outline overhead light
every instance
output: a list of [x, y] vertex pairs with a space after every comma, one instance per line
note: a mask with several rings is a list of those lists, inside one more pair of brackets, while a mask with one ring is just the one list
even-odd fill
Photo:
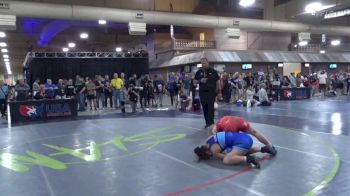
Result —
[[310, 67], [310, 64], [309, 63], [305, 63], [305, 67]]
[[81, 39], [87, 39], [88, 38], [88, 34], [86, 33], [81, 33], [80, 36]]
[[323, 54], [325, 53], [325, 50], [320, 50], [320, 53]]
[[116, 52], [121, 52], [122, 50], [122, 48], [121, 47], [117, 47], [116, 50]]
[[63, 48], [62, 51], [64, 52], [68, 52], [69, 50], [69, 48]]
[[6, 47], [8, 45], [4, 42], [0, 42], [0, 47]]
[[10, 62], [5, 62], [6, 65], [10, 65]]
[[313, 2], [306, 5], [305, 10], [305, 12], [313, 15], [318, 12], [323, 10], [336, 6], [334, 5], [322, 5], [322, 3], [318, 2]]
[[299, 44], [299, 46], [305, 46], [309, 43], [306, 41], [300, 41]]
[[296, 49], [298, 45], [296, 44], [294, 46]]
[[69, 44], [68, 42], [68, 47], [73, 48], [77, 45], [76, 44], [72, 42], [70, 42]]
[[255, 2], [255, 0], [240, 0], [239, 5], [244, 7], [248, 7], [253, 5]]
[[9, 58], [9, 55], [3, 55], [3, 58]]
[[282, 63], [278, 63], [278, 67], [283, 67], [285, 65]]
[[340, 45], [341, 41], [339, 40], [332, 40], [331, 43], [332, 46], [336, 46]]
[[197, 64], [197, 68], [201, 68], [202, 66], [202, 64]]
[[1, 49], [1, 52], [6, 53], [8, 52], [8, 50], [4, 48], [5, 49]]
[[98, 20], [98, 22], [100, 25], [104, 25], [108, 22], [105, 20]]
[[6, 34], [4, 32], [0, 32], [0, 37], [6, 37]]
[[9, 64], [6, 64], [6, 68], [7, 72], [8, 75], [12, 75], [12, 73], [11, 68]]
[[5, 62], [9, 62], [9, 59], [4, 59]]
[[346, 10], [341, 10], [330, 13], [328, 13], [324, 15], [324, 19], [328, 19], [340, 17], [346, 16], [350, 15], [350, 9], [344, 9]]

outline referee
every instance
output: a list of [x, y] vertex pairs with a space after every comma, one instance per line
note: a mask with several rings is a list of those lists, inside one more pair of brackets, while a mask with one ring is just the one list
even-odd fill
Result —
[[202, 68], [197, 71], [195, 75], [195, 83], [200, 85], [199, 86], [199, 95], [206, 123], [205, 128], [207, 128], [214, 124], [214, 105], [216, 96], [216, 92], [217, 82], [219, 80], [219, 76], [217, 72], [213, 68], [209, 67], [209, 64], [207, 58], [201, 58], [201, 60]]

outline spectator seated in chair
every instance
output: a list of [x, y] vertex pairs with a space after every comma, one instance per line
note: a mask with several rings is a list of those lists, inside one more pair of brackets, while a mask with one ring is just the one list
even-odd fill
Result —
[[45, 86], [44, 85], [40, 85], [39, 88], [38, 92], [35, 93], [34, 98], [34, 99], [38, 100], [43, 99], [46, 97], [45, 91], [46, 93], [45, 88]]

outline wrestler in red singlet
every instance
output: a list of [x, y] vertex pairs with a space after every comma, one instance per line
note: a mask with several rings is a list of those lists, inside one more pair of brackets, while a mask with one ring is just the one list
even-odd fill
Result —
[[223, 116], [216, 124], [217, 132], [238, 132], [240, 131], [245, 132], [250, 128], [250, 124], [244, 119], [240, 117], [234, 116]]

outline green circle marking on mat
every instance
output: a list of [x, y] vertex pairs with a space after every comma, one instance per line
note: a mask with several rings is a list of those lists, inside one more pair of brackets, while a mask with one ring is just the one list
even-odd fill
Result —
[[329, 184], [334, 178], [338, 172], [340, 167], [340, 157], [336, 150], [331, 145], [327, 144], [325, 144], [330, 150], [335, 158], [335, 163], [330, 174], [318, 185], [311, 190], [307, 193], [306, 192], [305, 196], [313, 196], [318, 194], [322, 189], [326, 188]]

